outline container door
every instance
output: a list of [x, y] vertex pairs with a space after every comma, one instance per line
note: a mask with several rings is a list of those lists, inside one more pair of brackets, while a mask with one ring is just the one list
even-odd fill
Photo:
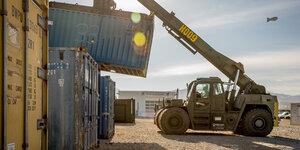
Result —
[[[21, 149], [25, 146], [29, 149], [40, 149], [45, 148], [46, 141], [45, 134], [42, 130], [44, 128], [43, 115], [46, 117], [47, 97], [46, 81], [44, 80], [46, 72], [42, 68], [46, 65], [47, 59], [47, 43], [46, 45], [47, 38], [45, 33], [47, 32], [46, 20], [47, 16], [47, 4], [45, 0], [29, 1], [28, 40], [28, 67], [25, 67], [25, 33], [23, 29], [25, 25], [25, 15], [23, 9], [21, 0], [8, 0], [7, 2], [8, 18], [6, 26], [7, 26], [7, 93], [5, 93], [7, 97], [7, 116], [6, 129], [7, 135], [5, 147], [9, 149]], [[28, 73], [27, 84], [27, 92], [25, 92], [25, 76], [26, 68]], [[27, 120], [24, 120], [27, 113]], [[27, 102], [25, 97], [25, 96], [27, 96]]]
[[24, 107], [25, 103], [24, 104], [25, 99], [24, 90], [25, 92], [24, 81], [25, 72], [24, 69], [25, 62], [24, 47], [25, 35], [22, 29], [24, 25], [24, 15], [22, 7], [22, 1], [7, 1], [7, 8], [8, 12], [7, 19], [7, 86], [7, 91], [6, 95], [7, 97], [7, 119], [6, 130], [7, 139], [6, 143], [8, 148], [12, 147], [16, 149], [21, 149], [24, 142], [24, 131], [25, 127], [24, 120], [24, 115], [25, 111]]
[[33, 149], [40, 148], [42, 144], [41, 141], [42, 129], [44, 128], [43, 111], [43, 104], [46, 103], [45, 98], [46, 95], [44, 95], [43, 90], [46, 90], [46, 86], [44, 86], [44, 79], [45, 71], [42, 67], [46, 64], [47, 60], [43, 59], [43, 55], [48, 53], [42, 49], [47, 49], [47, 46], [43, 44], [43, 36], [46, 36], [45, 32], [43, 32], [43, 24], [45, 27], [45, 17], [43, 17], [43, 13], [42, 9], [37, 2], [29, 1], [29, 8], [30, 12], [29, 19], [29, 27], [28, 50], [28, 59], [29, 57], [28, 64], [28, 104], [28, 137], [29, 149]]

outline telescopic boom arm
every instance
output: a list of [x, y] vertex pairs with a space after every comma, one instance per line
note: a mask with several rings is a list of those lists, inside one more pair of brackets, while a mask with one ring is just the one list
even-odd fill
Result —
[[153, 0], [137, 0], [161, 20], [163, 21], [163, 25], [170, 34], [182, 44], [190, 51], [194, 54], [199, 53], [204, 57], [224, 74], [232, 81], [237, 81], [236, 83], [240, 88], [240, 93], [251, 94], [265, 94], [265, 86], [258, 85], [245, 74], [244, 68], [242, 64], [238, 63], [218, 52], [214, 49], [202, 39], [194, 32], [176, 17], [175, 18], [175, 13], [172, 12], [170, 13]]

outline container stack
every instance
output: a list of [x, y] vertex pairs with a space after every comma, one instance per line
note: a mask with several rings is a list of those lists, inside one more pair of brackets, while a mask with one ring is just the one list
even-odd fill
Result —
[[154, 24], [154, 18], [144, 14], [115, 10], [115, 4], [113, 0], [102, 1], [100, 0], [95, 0], [94, 7], [75, 5], [63, 3], [50, 2], [49, 15], [49, 44], [50, 48], [49, 59], [49, 83], [51, 90], [49, 90], [49, 149], [93, 149], [96, 145], [97, 140], [102, 139], [110, 139], [114, 136], [115, 114], [115, 83], [107, 76], [101, 77], [99, 70], [113, 72], [135, 76], [146, 77], [152, 41]]

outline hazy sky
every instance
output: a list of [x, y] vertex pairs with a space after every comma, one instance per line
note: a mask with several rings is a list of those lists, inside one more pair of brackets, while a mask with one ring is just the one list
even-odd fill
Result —
[[[296, 0], [227, 0], [158, 0], [156, 1], [169, 11], [174, 11], [179, 19], [191, 28], [203, 39], [219, 52], [239, 62], [243, 63], [247, 75], [256, 82], [265, 86], [268, 92], [296, 95], [300, 95], [300, 1]], [[222, 80], [227, 81], [227, 77], [210, 64], [199, 54], [193, 55], [171, 36], [165, 30], [162, 26], [162, 22], [157, 18], [155, 18], [155, 27], [152, 47], [148, 70], [147, 78], [134, 77], [123, 75], [107, 73], [103, 73], [103, 75], [109, 74], [116, 83], [118, 89], [123, 90], [173, 90], [177, 88], [183, 89], [187, 83], [199, 77], [219, 76]], [[149, 14], [149, 11], [145, 8], [136, 0], [114, 0], [117, 4], [117, 9], [145, 13]], [[61, 2], [78, 3], [84, 5], [92, 5], [93, 0], [55, 0]], [[266, 18], [275, 16], [279, 18], [276, 22], [272, 22], [266, 23]]]

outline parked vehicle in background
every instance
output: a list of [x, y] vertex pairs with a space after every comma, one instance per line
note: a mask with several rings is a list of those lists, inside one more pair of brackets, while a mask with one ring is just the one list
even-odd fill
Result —
[[291, 114], [290, 113], [284, 117], [286, 118], [284, 119], [290, 119], [291, 118]]
[[283, 112], [278, 115], [278, 116], [280, 119], [289, 118], [290, 118], [291, 114], [288, 112]]

